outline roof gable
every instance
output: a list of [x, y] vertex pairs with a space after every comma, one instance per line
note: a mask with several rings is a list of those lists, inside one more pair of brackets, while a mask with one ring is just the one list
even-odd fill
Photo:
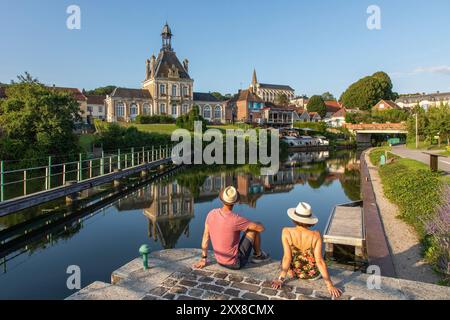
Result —
[[169, 74], [173, 73], [175, 70], [174, 78], [176, 78], [176, 72], [178, 72], [178, 77], [182, 79], [190, 79], [189, 75], [177, 57], [175, 52], [172, 51], [162, 50], [159, 54], [156, 62], [155, 75], [156, 78], [169, 78]]

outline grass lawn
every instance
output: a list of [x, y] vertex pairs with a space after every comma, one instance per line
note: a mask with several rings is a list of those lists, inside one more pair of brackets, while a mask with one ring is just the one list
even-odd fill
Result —
[[82, 150], [86, 152], [90, 152], [91, 150], [92, 143], [95, 139], [95, 135], [91, 134], [83, 134], [79, 136], [79, 145], [82, 149]]
[[[165, 134], [171, 134], [178, 127], [174, 124], [143, 124], [128, 123], [124, 124], [120, 124], [127, 127], [132, 126], [136, 127], [139, 131], [147, 132], [151, 132]], [[217, 129], [224, 131], [228, 129], [236, 129], [245, 128], [242, 126], [230, 124], [225, 124], [227, 125], [208, 125], [208, 128], [212, 128]]]
[[[441, 144], [440, 148], [437, 144], [432, 144], [429, 142], [423, 141], [419, 141], [419, 148], [417, 149], [432, 150], [438, 150], [445, 149], [446, 146], [442, 144]], [[410, 141], [406, 143], [406, 147], [409, 149], [416, 149], [416, 146], [415, 141]]]

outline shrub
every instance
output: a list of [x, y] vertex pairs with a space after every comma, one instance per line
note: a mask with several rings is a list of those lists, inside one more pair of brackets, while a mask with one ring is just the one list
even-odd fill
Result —
[[153, 116], [145, 115], [138, 115], [135, 119], [135, 123], [142, 124], [159, 124], [157, 123], [164, 124], [171, 124], [175, 123], [175, 119], [171, 116], [167, 115], [151, 115]]
[[307, 128], [312, 129], [316, 131], [316, 133], [325, 134], [327, 129], [325, 122], [296, 122], [294, 125], [295, 128]]

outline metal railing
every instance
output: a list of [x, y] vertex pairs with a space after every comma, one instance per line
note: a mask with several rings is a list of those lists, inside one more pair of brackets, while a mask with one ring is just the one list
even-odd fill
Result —
[[121, 153], [121, 148], [114, 152], [106, 153], [102, 151], [101, 156], [97, 157], [93, 155], [79, 153], [77, 161], [73, 161], [58, 163], [52, 163], [56, 157], [49, 156], [47, 165], [43, 165], [34, 167], [6, 170], [6, 161], [0, 161], [0, 202], [64, 186], [70, 181], [78, 182], [112, 173], [116, 170], [122, 170], [164, 159], [171, 157], [173, 147], [168, 145], [163, 146], [158, 146], [135, 148], [131, 148], [130, 152]]

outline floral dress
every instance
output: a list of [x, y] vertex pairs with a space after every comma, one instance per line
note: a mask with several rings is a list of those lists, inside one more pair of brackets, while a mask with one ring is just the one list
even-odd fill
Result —
[[304, 252], [291, 245], [292, 255], [292, 259], [290, 267], [293, 273], [293, 276], [300, 279], [311, 280], [315, 280], [321, 277], [320, 273], [317, 267], [312, 248], [310, 248]]

